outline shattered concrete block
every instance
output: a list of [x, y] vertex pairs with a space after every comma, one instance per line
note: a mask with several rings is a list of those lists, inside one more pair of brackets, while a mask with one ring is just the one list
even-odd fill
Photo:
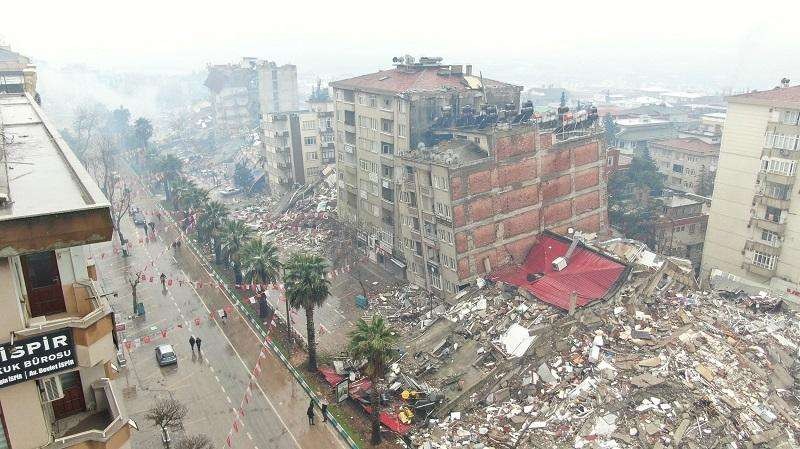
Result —
[[777, 428], [773, 428], [773, 429], [753, 435], [751, 438], [752, 443], [756, 445], [766, 443], [783, 435], [783, 432]]
[[663, 362], [660, 356], [656, 356], [651, 358], [645, 359], [638, 362], [639, 367], [640, 366], [647, 367], [656, 367], [660, 366]]
[[716, 376], [715, 375], [709, 368], [702, 364], [698, 364], [696, 368], [695, 369], [705, 380], [709, 382], [713, 382]]
[[640, 388], [645, 388], [658, 385], [664, 382], [664, 379], [654, 375], [645, 373], [647, 374], [638, 375], [631, 378], [631, 382], [636, 386]]

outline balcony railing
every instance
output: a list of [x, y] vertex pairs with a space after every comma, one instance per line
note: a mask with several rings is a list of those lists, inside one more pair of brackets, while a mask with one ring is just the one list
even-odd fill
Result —
[[787, 199], [774, 198], [763, 193], [757, 193], [754, 199], [756, 203], [769, 207], [780, 209], [789, 209], [790, 205], [790, 201]]
[[[127, 417], [122, 414], [116, 395], [108, 378], [102, 378], [90, 385], [98, 408], [78, 415], [79, 421], [73, 426], [69, 427], [62, 431], [56, 431], [54, 441], [44, 448], [48, 449], [59, 449], [79, 446], [104, 448], [109, 441], [120, 431], [129, 432]], [[128, 439], [129, 435], [125, 435], [121, 440], [121, 444]]]
[[75, 293], [76, 311], [36, 317], [27, 319], [26, 328], [13, 332], [16, 337], [27, 337], [67, 327], [82, 329], [86, 329], [104, 317], [113, 312], [99, 285], [95, 281], [89, 279], [74, 283], [72, 287]]
[[775, 183], [785, 185], [793, 185], [795, 180], [795, 174], [790, 175], [774, 172], [764, 171], [759, 172], [759, 178], [763, 181]]
[[776, 256], [780, 254], [781, 241], [768, 242], [759, 240], [750, 239], [746, 240], [745, 249], [749, 251], [757, 251], [764, 254], [767, 254]]
[[800, 160], [800, 151], [774, 148], [764, 148], [762, 151], [762, 157], [771, 158], [778, 158], [794, 160]]
[[771, 268], [767, 268], [762, 266], [756, 265], [753, 261], [745, 260], [744, 265], [745, 270], [756, 275], [767, 278], [770, 278], [774, 276], [776, 272], [776, 267], [777, 263]]
[[758, 228], [781, 234], [785, 233], [786, 223], [776, 222], [763, 218], [755, 218], [755, 217], [751, 219], [753, 224], [755, 224]]

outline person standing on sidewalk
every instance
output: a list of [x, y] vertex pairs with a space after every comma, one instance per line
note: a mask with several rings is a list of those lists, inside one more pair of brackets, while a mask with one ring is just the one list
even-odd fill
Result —
[[321, 414], [323, 422], [327, 422], [327, 409], [329, 404], [326, 397], [324, 395], [320, 395], [321, 399], [320, 398]]
[[312, 400], [307, 410], [307, 416], [309, 421], [309, 425], [315, 425], [314, 422], [314, 409], [313, 400]]
[[189, 337], [189, 342], [191, 349], [191, 350], [194, 354], [194, 349], [196, 341], [194, 335], [193, 335]]
[[201, 345], [202, 339], [199, 337], [198, 336], [195, 340], [195, 343], [197, 347], [198, 353], [202, 352], [201, 351]]

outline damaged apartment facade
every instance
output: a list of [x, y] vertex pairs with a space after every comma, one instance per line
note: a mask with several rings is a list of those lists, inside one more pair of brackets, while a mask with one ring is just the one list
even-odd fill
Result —
[[546, 121], [536, 118], [530, 105], [520, 108], [519, 99], [521, 87], [472, 75], [472, 66], [444, 65], [439, 58], [422, 58], [419, 62], [398, 57], [395, 68], [334, 83], [339, 183], [338, 217], [358, 228], [358, 243], [376, 263], [403, 273], [409, 281], [449, 298], [498, 267], [523, 261], [542, 230], [598, 232], [606, 227], [605, 181], [602, 173], [605, 157], [595, 112], [581, 111]]

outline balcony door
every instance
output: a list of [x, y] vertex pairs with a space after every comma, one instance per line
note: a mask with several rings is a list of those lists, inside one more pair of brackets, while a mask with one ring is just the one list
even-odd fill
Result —
[[64, 397], [51, 403], [55, 420], [59, 420], [86, 410], [85, 398], [79, 373], [79, 370], [59, 375]]
[[57, 264], [55, 251], [48, 251], [20, 256], [28, 299], [31, 317], [50, 315], [67, 311]]

